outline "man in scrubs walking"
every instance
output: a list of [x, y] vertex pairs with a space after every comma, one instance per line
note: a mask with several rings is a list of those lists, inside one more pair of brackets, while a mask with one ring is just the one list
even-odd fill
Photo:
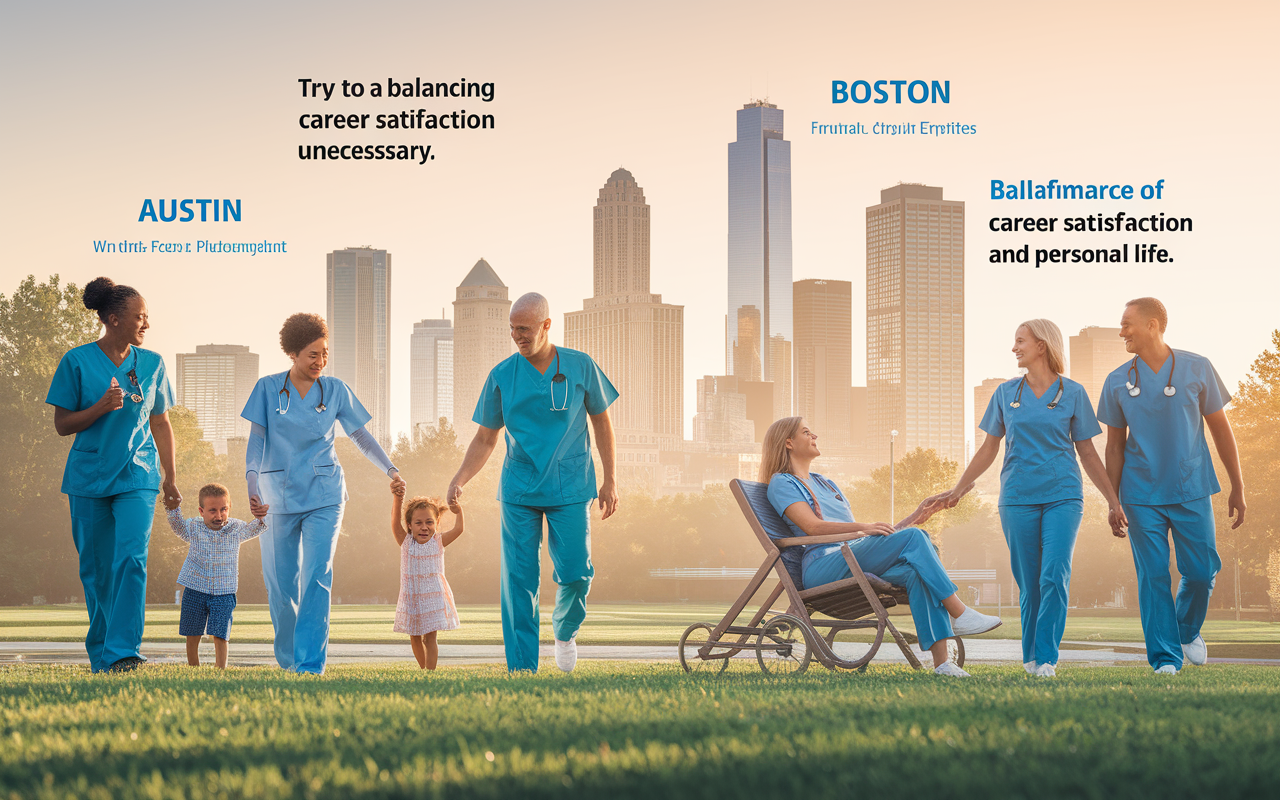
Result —
[[[1168, 312], [1155, 297], [1129, 301], [1122, 316], [1120, 334], [1133, 358], [1108, 375], [1100, 395], [1097, 417], [1107, 428], [1106, 467], [1129, 522], [1129, 532], [1139, 585], [1139, 605], [1149, 662], [1158, 674], [1177, 674], [1185, 660], [1197, 665], [1206, 663], [1207, 649], [1200, 632], [1220, 562], [1217, 552], [1211, 496], [1220, 490], [1203, 430], [1207, 424], [1232, 485], [1227, 508], [1235, 529], [1244, 523], [1246, 506], [1236, 441], [1223, 407], [1231, 400], [1228, 390], [1206, 357], [1168, 347], [1164, 340]], [[1181, 579], [1175, 603], [1170, 590], [1169, 544], [1171, 533]], [[1115, 512], [1110, 515], [1113, 531], [1121, 527]]]
[[[534, 292], [517, 299], [510, 312], [510, 331], [519, 351], [491, 369], [472, 418], [480, 426], [447, 493], [450, 504], [461, 496], [463, 486], [484, 466], [495, 447], [500, 430], [505, 426], [507, 451], [502, 470], [498, 500], [501, 504], [501, 606], [504, 643], [508, 670], [538, 670], [540, 553], [545, 516], [555, 581], [559, 586], [553, 618], [556, 663], [565, 673], [576, 665], [576, 635], [585, 617], [586, 600], [594, 570], [590, 558], [590, 508], [597, 495], [604, 520], [617, 510], [614, 433], [607, 409], [619, 395], [598, 365], [585, 353], [553, 345], [549, 340], [551, 321], [547, 300]], [[594, 431], [605, 475], [598, 494], [587, 420]]]

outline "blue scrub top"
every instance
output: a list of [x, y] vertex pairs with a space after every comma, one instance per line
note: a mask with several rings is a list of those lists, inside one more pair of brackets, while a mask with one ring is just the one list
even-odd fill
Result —
[[594, 360], [586, 353], [558, 346], [559, 370], [567, 379], [562, 383], [553, 383], [557, 360], [553, 359], [545, 374], [539, 373], [526, 358], [517, 352], [493, 367], [479, 397], [472, 421], [495, 430], [505, 427], [507, 448], [497, 500], [503, 502], [536, 507], [549, 507], [586, 502], [598, 497], [588, 426], [588, 416], [601, 414], [618, 398], [618, 392]]
[[1057, 395], [1058, 381], [1054, 380], [1043, 396], [1037, 399], [1029, 386], [1024, 385], [1017, 409], [1009, 405], [1015, 400], [1022, 377], [1000, 384], [992, 396], [978, 428], [993, 436], [1005, 438], [1005, 452], [1001, 475], [1000, 505], [1044, 504], [1070, 499], [1083, 499], [1082, 477], [1074, 446], [1075, 442], [1091, 439], [1102, 432], [1085, 389], [1078, 382], [1062, 377], [1063, 394], [1055, 408], [1047, 408]]
[[[766, 493], [771, 504], [789, 528], [792, 535], [798, 537], [807, 535], [785, 513], [787, 508], [797, 502], [807, 502], [823, 520], [850, 523], [856, 522], [848, 503], [836, 484], [820, 474], [810, 473], [807, 486], [796, 476], [789, 473], [775, 473], [771, 479]], [[803, 546], [803, 564], [807, 565], [811, 561], [830, 551], [839, 549], [839, 542], [822, 545]], [[787, 548], [783, 550], [784, 555], [795, 548]]]
[[[1108, 375], [1099, 399], [1097, 418], [1108, 426], [1128, 429], [1119, 496], [1124, 503], [1136, 505], [1163, 505], [1184, 503], [1218, 493], [1220, 489], [1204, 432], [1203, 417], [1221, 410], [1231, 399], [1230, 393], [1207, 358], [1186, 351], [1172, 350], [1177, 360], [1167, 357], [1158, 372], [1153, 372], [1141, 358], [1131, 359]], [[1170, 397], [1163, 394], [1172, 369], [1176, 394]], [[1131, 380], [1142, 390], [1137, 397], [1130, 396], [1126, 385]]]
[[[120, 366], [116, 366], [95, 341], [72, 349], [63, 356], [54, 374], [46, 400], [48, 404], [74, 412], [83, 410], [95, 404], [107, 390], [114, 376], [125, 393], [123, 407], [102, 415], [92, 425], [76, 434], [65, 468], [61, 489], [64, 494], [86, 497], [107, 497], [138, 489], [158, 490], [162, 479], [157, 450], [149, 427], [150, 417], [163, 414], [176, 402], [161, 355], [133, 346]], [[131, 399], [132, 393], [142, 396], [141, 404]], [[135, 372], [138, 381], [136, 386], [128, 374]]]
[[[290, 382], [288, 395], [281, 392], [288, 380], [287, 371], [259, 378], [242, 413], [242, 417], [265, 428], [267, 433], [259, 480], [259, 489], [263, 502], [270, 505], [273, 514], [296, 514], [345, 502], [347, 498], [344, 475], [334, 447], [336, 422], [349, 434], [366, 425], [372, 418], [344, 381], [322, 375], [302, 398]], [[324, 411], [316, 411], [323, 395]]]

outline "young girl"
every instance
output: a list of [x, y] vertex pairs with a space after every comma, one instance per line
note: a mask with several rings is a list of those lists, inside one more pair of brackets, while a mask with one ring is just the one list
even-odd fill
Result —
[[432, 498], [414, 497], [404, 504], [405, 482], [396, 479], [391, 485], [393, 495], [392, 532], [401, 548], [401, 582], [394, 627], [395, 632], [408, 634], [413, 651], [420, 668], [432, 670], [436, 669], [438, 654], [437, 631], [458, 629], [459, 622], [452, 593], [444, 575], [444, 548], [459, 537], [464, 529], [463, 508], [456, 502], [447, 507], [457, 516], [453, 528], [443, 533], [437, 532], [437, 522], [445, 507]]

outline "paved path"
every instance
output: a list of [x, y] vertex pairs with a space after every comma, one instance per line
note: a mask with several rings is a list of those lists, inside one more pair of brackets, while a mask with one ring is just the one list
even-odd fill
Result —
[[[1140, 642], [1063, 642], [1060, 665], [1083, 666], [1120, 665], [1145, 666], [1147, 658]], [[54, 664], [87, 665], [88, 661], [82, 644], [67, 642], [0, 642], [0, 664]], [[409, 644], [335, 644], [330, 644], [328, 664], [368, 664], [392, 662], [412, 662], [413, 658]], [[676, 661], [678, 648], [671, 646], [581, 645], [578, 650], [580, 659], [634, 661]], [[965, 641], [968, 663], [1015, 664], [1021, 662], [1021, 646], [1017, 640], [988, 640], [970, 638]], [[504, 663], [504, 653], [501, 645], [460, 645], [440, 644], [441, 664]], [[234, 666], [271, 665], [275, 663], [271, 645], [259, 643], [231, 643], [229, 661]], [[144, 643], [142, 653], [154, 664], [182, 664], [186, 662], [185, 643]], [[905, 663], [905, 658], [890, 641], [881, 646], [876, 658], [878, 663]], [[1280, 666], [1280, 660], [1209, 658], [1209, 663], [1260, 664]], [[201, 661], [212, 662], [214, 653], [210, 643], [201, 648]], [[552, 645], [541, 645], [540, 654], [543, 659], [553, 660]], [[923, 663], [929, 663], [928, 653], [916, 652]], [[755, 659], [752, 653], [744, 653], [738, 658]]]

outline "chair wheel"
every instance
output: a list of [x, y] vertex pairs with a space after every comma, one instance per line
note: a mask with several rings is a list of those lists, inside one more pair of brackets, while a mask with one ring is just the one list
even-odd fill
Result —
[[804, 625], [798, 618], [787, 614], [781, 614], [770, 619], [758, 637], [757, 659], [763, 672], [770, 675], [798, 675], [804, 673], [809, 666], [812, 655]]
[[680, 638], [678, 651], [680, 664], [687, 673], [698, 672], [708, 674], [718, 674], [727, 669], [729, 658], [705, 659], [699, 655], [699, 650], [707, 645], [714, 630], [713, 626], [707, 623], [695, 623], [687, 628]]

